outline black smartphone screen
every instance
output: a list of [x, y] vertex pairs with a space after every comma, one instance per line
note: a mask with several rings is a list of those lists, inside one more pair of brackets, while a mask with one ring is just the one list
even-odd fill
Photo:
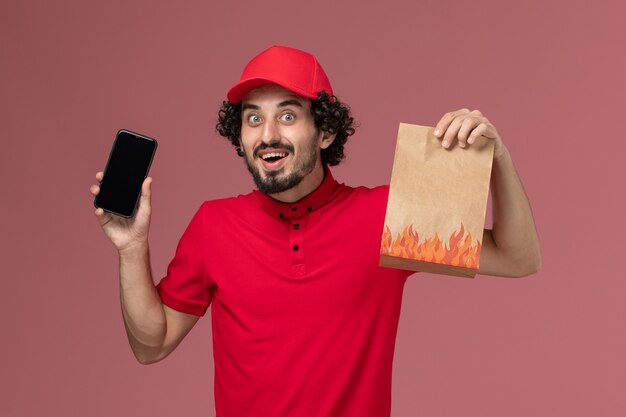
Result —
[[103, 179], [100, 185], [100, 191], [94, 202], [95, 206], [117, 215], [128, 218], [134, 215], [141, 192], [141, 186], [148, 173], [157, 145], [156, 140], [127, 130], [120, 130], [117, 135], [106, 166]]

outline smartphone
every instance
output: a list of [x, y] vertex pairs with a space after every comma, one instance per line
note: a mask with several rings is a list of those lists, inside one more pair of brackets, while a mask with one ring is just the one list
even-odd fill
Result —
[[137, 133], [122, 129], [117, 134], [108, 159], [100, 187], [100, 191], [93, 202], [95, 206], [116, 215], [127, 218], [134, 216], [141, 193], [142, 183], [147, 176], [158, 144], [155, 139]]

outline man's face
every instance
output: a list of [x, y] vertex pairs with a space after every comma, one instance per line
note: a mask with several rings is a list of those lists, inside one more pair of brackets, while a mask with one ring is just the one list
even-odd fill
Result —
[[310, 111], [311, 101], [276, 85], [266, 85], [250, 91], [242, 100], [242, 114], [241, 145], [246, 163], [258, 189], [267, 194], [279, 193], [294, 188], [317, 167], [321, 167], [320, 147], [322, 144], [323, 132], [317, 129]]

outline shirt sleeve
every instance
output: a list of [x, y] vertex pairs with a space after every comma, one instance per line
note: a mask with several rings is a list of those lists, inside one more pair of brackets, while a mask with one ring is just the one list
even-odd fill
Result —
[[212, 296], [212, 286], [206, 272], [205, 262], [206, 258], [204, 239], [206, 235], [203, 206], [201, 207], [192, 219], [181, 238], [177, 247], [175, 255], [167, 269], [167, 274], [156, 287], [163, 303], [173, 309], [181, 312], [198, 316], [203, 316], [210, 305]]

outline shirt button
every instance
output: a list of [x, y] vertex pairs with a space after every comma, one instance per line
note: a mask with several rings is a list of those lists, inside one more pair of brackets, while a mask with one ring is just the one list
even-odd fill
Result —
[[293, 228], [296, 230], [298, 230], [300, 226], [300, 225], [296, 223], [297, 224], [293, 224]]
[[284, 214], [282, 213], [280, 213], [279, 216], [280, 219], [283, 219], [284, 218]]
[[297, 209], [297, 207], [295, 206], [291, 208], [292, 211], [296, 211]]
[[299, 246], [298, 245], [294, 245], [293, 248], [294, 251], [298, 251], [299, 250]]
[[312, 207], [308, 207], [307, 210], [308, 212], [312, 212]]

